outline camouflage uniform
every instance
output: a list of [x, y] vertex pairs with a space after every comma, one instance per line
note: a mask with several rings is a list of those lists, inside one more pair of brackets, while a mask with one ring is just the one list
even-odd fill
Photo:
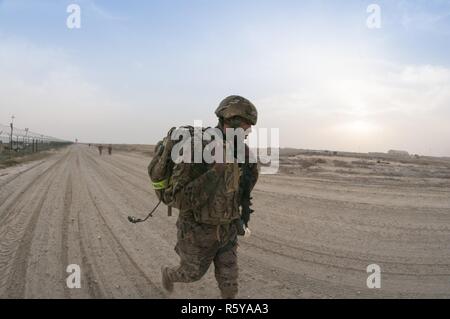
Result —
[[235, 296], [238, 290], [237, 237], [237, 231], [234, 224], [230, 224], [223, 226], [218, 226], [198, 223], [194, 219], [192, 215], [184, 214], [179, 216], [177, 223], [177, 242], [175, 250], [180, 257], [180, 264], [177, 268], [168, 268], [168, 277], [173, 282], [193, 282], [201, 279], [214, 261], [215, 274], [222, 296], [226, 298], [231, 298]]
[[[241, 173], [241, 164], [235, 163], [226, 163], [223, 172], [218, 172], [213, 168], [213, 164], [197, 163], [181, 163], [175, 165], [172, 174], [172, 206], [178, 208], [180, 212], [177, 222], [177, 243], [175, 249], [180, 258], [180, 266], [165, 269], [165, 274], [171, 283], [178, 282], [188, 283], [196, 281], [203, 277], [213, 262], [215, 267], [215, 276], [223, 298], [234, 298], [238, 291], [237, 237], [238, 233], [237, 224], [240, 220], [239, 197], [239, 181]], [[256, 164], [250, 164], [252, 173], [252, 188], [258, 179], [258, 168]]]

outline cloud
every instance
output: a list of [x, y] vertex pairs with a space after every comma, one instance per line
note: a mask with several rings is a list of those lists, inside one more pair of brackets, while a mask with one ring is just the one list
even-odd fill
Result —
[[447, 1], [424, 1], [420, 2], [404, 1], [400, 1], [398, 5], [401, 11], [401, 25], [404, 29], [414, 31], [414, 30], [425, 31], [429, 34], [430, 33], [446, 35], [450, 35], [448, 27], [450, 23], [450, 3]]
[[16, 126], [28, 127], [32, 130], [57, 137], [69, 139], [79, 138], [84, 139], [95, 138], [102, 139], [108, 137], [116, 138], [120, 136], [116, 124], [121, 121], [122, 112], [126, 107], [115, 99], [110, 92], [86, 79], [82, 72], [61, 49], [43, 48], [38, 47], [28, 42], [11, 38], [1, 37], [0, 42], [0, 113], [1, 122], [7, 122], [13, 113], [16, 117]]
[[[317, 61], [311, 60], [313, 73], [304, 72], [291, 78], [286, 79], [286, 83], [300, 83], [299, 87], [286, 93], [274, 94], [268, 93], [255, 102], [261, 110], [261, 127], [275, 126], [280, 127], [281, 145], [288, 146], [365, 151], [385, 151], [390, 148], [404, 148], [416, 153], [442, 155], [450, 155], [450, 69], [441, 66], [429, 65], [406, 65], [389, 63], [385, 61], [361, 59], [348, 57], [343, 59], [319, 57]], [[328, 61], [328, 65], [323, 65], [319, 61]], [[307, 70], [305, 66], [298, 69]]]
[[[242, 61], [248, 68], [237, 73], [235, 68], [216, 70], [223, 76], [211, 82], [210, 72], [203, 78], [193, 76], [190, 82], [183, 78], [179, 85], [184, 91], [174, 90], [172, 86], [176, 72], [168, 73], [166, 81], [153, 81], [147, 90], [138, 89], [139, 96], [130, 96], [125, 100], [118, 97], [116, 91], [91, 80], [64, 50], [56, 48], [42, 48], [31, 42], [0, 36], [0, 123], [6, 124], [12, 113], [17, 116], [16, 125], [57, 137], [104, 142], [155, 142], [170, 125], [190, 124], [191, 117], [206, 116], [214, 120], [211, 105], [215, 106], [226, 90], [237, 87], [238, 93], [251, 98], [258, 108], [260, 116], [259, 127], [280, 127], [281, 146], [359, 151], [385, 151], [392, 148], [423, 154], [450, 155], [450, 70], [443, 66], [427, 64], [408, 65], [382, 60], [363, 58], [357, 53], [341, 52], [323, 46], [310, 48], [301, 47], [260, 53], [256, 62]], [[139, 70], [149, 62], [144, 59], [132, 63], [133, 69]], [[144, 78], [133, 84], [148, 85], [148, 79]], [[114, 83], [127, 84], [118, 74]], [[157, 78], [158, 73], [154, 73], [150, 79]], [[210, 91], [208, 85], [215, 86]]]
[[88, 8], [93, 12], [102, 18], [102, 19], [114, 21], [127, 21], [129, 17], [121, 16], [120, 16], [109, 11], [92, 1], [88, 1]]

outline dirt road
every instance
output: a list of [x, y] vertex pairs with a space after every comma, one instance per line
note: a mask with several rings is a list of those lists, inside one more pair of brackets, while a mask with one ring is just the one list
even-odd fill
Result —
[[[239, 240], [240, 298], [348, 298], [425, 297], [450, 298], [450, 187], [439, 180], [431, 183], [422, 180], [356, 179], [351, 177], [327, 178], [284, 175], [262, 176], [254, 192], [254, 214], [251, 221], [252, 237]], [[178, 258], [173, 249], [176, 237], [176, 214], [169, 218], [163, 206], [148, 223], [133, 225], [126, 220], [128, 215], [144, 216], [157, 202], [146, 173], [149, 158], [137, 153], [114, 152], [100, 157], [96, 149], [81, 145], [73, 145], [46, 159], [16, 168], [0, 169], [0, 298], [167, 298], [160, 285], [160, 267], [164, 264], [176, 265]], [[177, 284], [176, 291], [170, 298], [215, 298], [219, 296], [212, 268], [202, 280], [191, 285]], [[366, 266], [377, 263], [381, 268], [381, 289], [368, 289]], [[77, 263], [81, 269], [81, 289], [68, 289], [66, 266]]]

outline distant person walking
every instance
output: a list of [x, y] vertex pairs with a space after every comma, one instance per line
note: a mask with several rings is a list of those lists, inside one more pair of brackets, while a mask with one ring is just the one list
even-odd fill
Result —
[[101, 145], [99, 145], [98, 148], [100, 156], [102, 155], [103, 146]]
[[108, 154], [111, 155], [112, 153], [112, 146], [110, 143], [108, 146]]

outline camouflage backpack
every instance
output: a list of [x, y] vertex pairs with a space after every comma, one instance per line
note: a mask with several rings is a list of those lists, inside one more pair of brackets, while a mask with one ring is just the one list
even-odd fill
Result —
[[174, 164], [171, 158], [171, 153], [174, 143], [171, 138], [171, 134], [175, 129], [175, 127], [172, 127], [165, 138], [157, 143], [154, 150], [154, 156], [150, 163], [148, 167], [148, 173], [152, 182], [153, 187], [159, 200], [160, 200], [166, 204], [170, 204], [165, 200], [164, 193], [168, 185]]
[[[244, 234], [248, 223], [250, 213], [252, 213], [250, 192], [253, 184], [250, 179], [254, 178], [252, 170], [245, 170], [247, 165], [243, 165], [243, 175], [250, 178], [239, 179], [239, 164], [235, 163], [227, 166], [224, 172], [223, 182], [225, 187], [224, 192], [217, 194], [219, 198], [212, 197], [208, 205], [200, 207], [194, 211], [194, 218], [199, 222], [216, 225], [230, 222], [237, 219], [241, 219], [239, 235]], [[153, 157], [148, 167], [148, 173], [159, 202], [144, 220], [129, 216], [128, 220], [133, 223], [142, 222], [148, 219], [162, 202], [168, 206], [168, 215], [171, 216], [171, 207], [180, 208], [173, 196], [174, 191], [177, 187], [181, 175], [174, 170], [175, 164], [171, 156], [174, 145], [179, 142], [176, 140], [172, 140], [172, 134], [176, 128], [172, 127], [169, 131], [164, 139], [160, 141], [156, 144]], [[194, 179], [208, 169], [208, 164], [203, 162], [187, 175], [183, 175], [184, 182], [186, 177]], [[227, 211], [227, 205], [238, 200], [242, 209], [242, 216], [239, 210]], [[197, 137], [195, 129], [191, 126], [180, 127], [188, 130], [193, 142]], [[203, 128], [201, 132], [203, 133], [209, 128]], [[239, 187], [239, 194], [235, 194]], [[245, 180], [249, 181], [246, 186]]]
[[[171, 157], [173, 147], [178, 141], [171, 139], [172, 134], [176, 128], [172, 127], [167, 134], [165, 138], [156, 144], [154, 152], [154, 156], [148, 167], [148, 173], [152, 183], [153, 188], [159, 200], [168, 206], [168, 215], [171, 216], [172, 200], [172, 186], [171, 181], [174, 163]], [[194, 127], [190, 126], [183, 126], [179, 128], [188, 130], [191, 137], [194, 135]], [[206, 129], [208, 128], [202, 128], [202, 134]]]
[[173, 161], [171, 159], [171, 154], [174, 143], [171, 138], [172, 133], [176, 127], [172, 127], [165, 138], [157, 143], [154, 150], [154, 155], [148, 167], [148, 173], [151, 179], [153, 187], [159, 200], [158, 204], [154, 207], [150, 213], [143, 219], [132, 216], [127, 216], [130, 223], [138, 223], [146, 221], [155, 211], [160, 204], [162, 202], [168, 206], [168, 215], [171, 216], [171, 209], [170, 202], [165, 195], [166, 191], [168, 188], [174, 165]]

